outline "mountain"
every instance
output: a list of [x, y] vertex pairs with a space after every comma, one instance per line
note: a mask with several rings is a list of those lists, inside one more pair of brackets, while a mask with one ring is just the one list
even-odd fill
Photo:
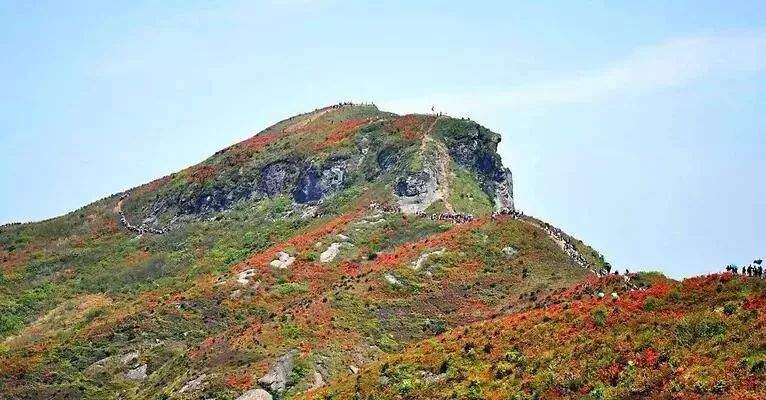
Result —
[[[751, 394], [763, 389], [763, 309], [763, 285], [756, 280], [719, 276], [714, 291], [645, 273], [630, 277], [599, 276], [610, 267], [598, 252], [551, 225], [514, 210], [512, 176], [496, 152], [500, 136], [473, 121], [438, 115], [394, 115], [370, 105], [338, 104], [286, 119], [194, 166], [96, 202], [61, 217], [35, 223], [0, 226], [0, 397], [15, 399], [118, 398], [122, 399], [431, 398], [580, 397], [583, 393], [604, 398], [689, 393], [702, 395]], [[665, 371], [654, 380], [666, 385], [655, 391], [626, 390], [626, 371], [638, 370], [630, 352], [652, 349], [660, 354], [653, 365]], [[683, 322], [686, 317], [693, 340], [653, 342], [643, 328]], [[669, 381], [667, 372], [687, 367], [686, 376]], [[718, 346], [708, 358], [690, 357], [708, 346]], [[736, 376], [714, 374], [725, 367], [738, 368]], [[686, 335], [684, 328], [669, 325], [670, 335]], [[599, 369], [608, 362], [614, 374], [602, 376]], [[750, 329], [749, 337], [738, 337], [733, 329]], [[508, 372], [496, 373], [499, 363], [511, 364]], [[573, 361], [595, 364], [575, 368]], [[612, 348], [628, 335], [624, 347]], [[526, 338], [539, 340], [533, 349]], [[521, 369], [515, 354], [525, 361]]]

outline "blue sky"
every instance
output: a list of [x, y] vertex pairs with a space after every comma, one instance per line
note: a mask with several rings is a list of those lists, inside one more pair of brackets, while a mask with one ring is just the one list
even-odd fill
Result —
[[730, 262], [741, 263], [766, 255], [766, 167], [766, 3], [761, 1], [583, 2], [358, 2], [295, 0], [258, 2], [96, 2], [0, 2], [0, 148], [0, 222], [37, 220], [59, 215], [100, 198], [191, 165], [285, 117], [342, 100], [373, 101], [382, 108], [401, 113], [425, 111], [432, 106], [456, 116], [469, 116], [503, 135], [500, 153], [514, 172], [517, 205], [524, 211], [549, 221], [593, 245], [623, 269], [661, 269], [674, 278], [713, 271]]

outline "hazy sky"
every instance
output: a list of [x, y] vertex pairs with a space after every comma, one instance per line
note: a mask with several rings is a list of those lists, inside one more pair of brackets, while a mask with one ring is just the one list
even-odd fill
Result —
[[191, 1], [123, 2], [17, 2], [0, 0], [0, 222], [37, 220], [62, 214], [92, 201], [191, 165], [283, 118], [342, 100], [374, 101], [380, 108], [401, 113], [424, 111], [432, 106], [456, 116], [469, 116], [503, 135], [501, 154], [514, 173], [517, 205], [524, 211], [553, 223], [597, 248], [620, 268], [660, 269], [675, 277], [713, 271], [730, 262], [743, 263], [766, 254], [766, 1], [591, 2], [413, 2], [313, 1], [225, 2]]

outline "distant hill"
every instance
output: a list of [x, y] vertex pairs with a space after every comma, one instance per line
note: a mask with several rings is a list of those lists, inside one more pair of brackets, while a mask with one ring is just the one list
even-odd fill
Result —
[[[96, 202], [64, 216], [41, 222], [0, 226], [0, 399], [140, 399], [399, 398], [487, 396], [495, 398], [598, 395], [615, 397], [695, 393], [700, 395], [751, 394], [761, 389], [763, 351], [746, 350], [763, 344], [763, 308], [751, 307], [763, 297], [763, 285], [736, 279], [720, 284], [720, 291], [656, 277], [597, 277], [608, 265], [600, 254], [577, 239], [514, 208], [512, 176], [496, 152], [500, 136], [473, 121], [437, 115], [394, 115], [370, 105], [339, 104], [289, 118], [184, 170]], [[647, 347], [679, 358], [658, 359], [655, 365], [675, 371], [713, 359], [726, 365], [736, 361], [737, 377], [704, 372], [671, 381], [663, 368], [652, 381], [667, 384], [656, 390], [628, 390], [623, 375], [641, 367], [624, 364]], [[675, 325], [656, 343], [643, 336], [641, 317], [681, 323], [687, 318], [708, 318], [704, 307], [712, 308], [710, 332], [690, 321], [694, 343], [715, 343], [727, 354], [689, 359], [703, 350], [672, 340]], [[499, 373], [489, 364], [508, 363], [509, 371]], [[734, 328], [751, 329], [750, 336], [735, 336]], [[521, 332], [540, 343], [513, 339]], [[514, 355], [503, 358], [512, 350], [525, 360], [522, 369]], [[617, 375], [599, 375], [604, 363]], [[719, 343], [720, 338], [740, 338], [736, 343]], [[428, 342], [441, 345], [423, 355]], [[655, 305], [644, 305], [649, 294], [657, 299]], [[606, 290], [606, 299], [598, 299], [598, 290]], [[613, 290], [621, 300], [608, 300]], [[388, 368], [402, 369], [390, 376]]]

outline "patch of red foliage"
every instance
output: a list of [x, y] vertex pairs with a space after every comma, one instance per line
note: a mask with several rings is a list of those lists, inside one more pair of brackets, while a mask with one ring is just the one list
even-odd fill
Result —
[[331, 148], [352, 135], [359, 128], [369, 123], [369, 118], [355, 118], [339, 122], [327, 136], [323, 142], [314, 145], [315, 150], [321, 150], [327, 148]]
[[257, 134], [233, 146], [237, 148], [249, 150], [251, 151], [255, 150], [259, 150], [263, 148], [267, 145], [272, 143], [282, 138], [288, 134], [282, 131], [268, 130]]
[[760, 294], [762, 295], [756, 295], [748, 297], [743, 304], [743, 308], [747, 310], [762, 310], [760, 311], [766, 310], [766, 295]]
[[423, 117], [413, 114], [406, 115], [396, 118], [391, 122], [391, 126], [396, 132], [400, 132], [405, 139], [414, 140], [422, 138], [423, 134]]
[[195, 168], [191, 172], [189, 176], [191, 181], [198, 183], [203, 183], [212, 177], [217, 173], [217, 169], [213, 166], [209, 165], [203, 165]]
[[361, 267], [362, 266], [358, 263], [354, 262], [347, 262], [349, 261], [342, 263], [341, 270], [342, 270], [344, 275], [349, 276], [355, 276], [359, 274]]
[[34, 246], [28, 246], [20, 250], [16, 250], [12, 252], [4, 251], [0, 251], [0, 272], [9, 273], [25, 265], [29, 260], [33, 251], [35, 250]]
[[656, 366], [659, 360], [659, 355], [656, 350], [650, 347], [646, 347], [638, 357], [638, 361], [640, 365], [648, 367], [652, 367]]
[[693, 291], [704, 290], [713, 287], [720, 282], [725, 283], [736, 277], [730, 273], [714, 273], [712, 274], [688, 278], [682, 281], [682, 287], [684, 291]]
[[237, 374], [232, 374], [226, 375], [224, 379], [224, 383], [228, 386], [240, 390], [247, 390], [253, 388], [253, 378], [251, 374], [245, 373], [241, 373]]
[[623, 366], [617, 363], [613, 363], [600, 371], [601, 378], [606, 381], [613, 385], [616, 383], [623, 368]]

